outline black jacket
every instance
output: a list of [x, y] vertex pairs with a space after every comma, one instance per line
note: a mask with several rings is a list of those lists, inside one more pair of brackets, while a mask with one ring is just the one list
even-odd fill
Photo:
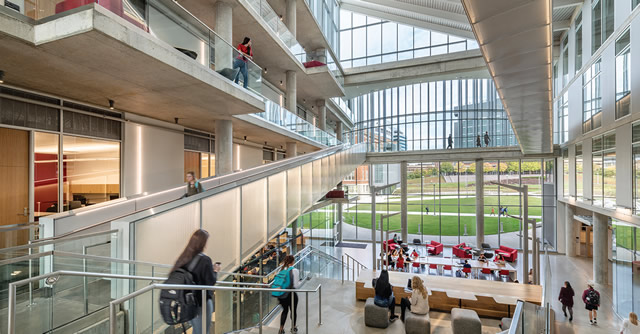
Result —
[[[199, 259], [195, 267], [191, 272], [193, 277], [195, 285], [204, 285], [211, 286], [216, 284], [217, 278], [217, 273], [213, 271], [213, 266], [211, 258], [206, 255], [202, 253], [198, 255]], [[201, 290], [196, 291], [196, 299], [200, 307], [202, 304], [201, 299]], [[207, 291], [207, 299], [213, 299], [213, 291]], [[183, 267], [186, 271], [188, 264]]]

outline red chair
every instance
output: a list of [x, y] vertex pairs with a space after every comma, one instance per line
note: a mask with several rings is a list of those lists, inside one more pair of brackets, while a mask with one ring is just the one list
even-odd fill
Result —
[[397, 261], [396, 264], [396, 268], [397, 270], [404, 271], [404, 265], [405, 261], [403, 257], [401, 256], [400, 256]]
[[450, 265], [444, 265], [443, 268], [443, 274], [444, 276], [444, 271], [448, 271], [447, 270], [451, 272], [451, 273], [453, 277], [452, 266]]
[[435, 269], [436, 271], [436, 275], [438, 275], [438, 268], [437, 264], [429, 264], [429, 275], [431, 271], [431, 269]]
[[489, 275], [492, 277], [493, 277], [493, 270], [492, 270], [489, 268], [482, 268], [481, 271], [482, 274]]
[[500, 246], [500, 248], [495, 250], [495, 254], [500, 254], [504, 257], [506, 261], [513, 262], [517, 259], [517, 250], [515, 249], [504, 246]]
[[420, 263], [417, 262], [417, 260], [414, 260], [413, 264], [412, 262], [412, 267], [414, 268], [418, 268], [418, 274], [420, 271]]
[[467, 275], [467, 277], [471, 276], [471, 268], [464, 268], [463, 266], [462, 271], [463, 272]]
[[459, 258], [465, 259], [468, 258], [472, 258], [472, 256], [471, 252], [472, 248], [467, 246], [465, 242], [455, 246], [453, 246], [452, 251], [453, 255]]
[[443, 251], [443, 244], [433, 240], [430, 243], [425, 245], [427, 248], [429, 254], [432, 255], [438, 255], [442, 253]]
[[499, 272], [499, 276], [502, 278], [506, 276], [508, 278], [510, 277], [510, 273], [509, 270], [500, 270]]

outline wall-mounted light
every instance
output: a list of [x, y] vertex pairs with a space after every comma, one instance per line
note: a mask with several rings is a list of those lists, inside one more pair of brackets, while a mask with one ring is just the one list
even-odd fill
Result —
[[281, 79], [280, 84], [281, 87], [283, 85], [283, 81]]
[[244, 136], [244, 141], [242, 142], [246, 144], [247, 138], [247, 137], [248, 136]]
[[268, 70], [265, 66], [264, 71], [264, 73], [267, 74]]
[[114, 110], [114, 108], [115, 102], [113, 100], [109, 99], [108, 102], [109, 100], [109, 108], [110, 110]]
[[4, 71], [0, 70], [0, 84], [4, 83]]

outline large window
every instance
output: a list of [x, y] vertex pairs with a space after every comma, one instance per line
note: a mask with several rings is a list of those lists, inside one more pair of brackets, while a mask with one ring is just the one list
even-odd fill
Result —
[[562, 86], [559, 88], [565, 87], [569, 81], [569, 52], [568, 43], [569, 39], [567, 34], [564, 38], [562, 42]]
[[583, 133], [587, 132], [600, 127], [601, 123], [602, 99], [601, 78], [600, 76], [601, 70], [601, 59], [598, 59], [583, 75]]
[[575, 184], [576, 190], [575, 188], [576, 197], [579, 201], [584, 199], [584, 188], [583, 165], [583, 159], [582, 144], [575, 144]]
[[478, 48], [477, 42], [439, 32], [422, 29], [376, 18], [344, 10], [340, 10], [340, 60], [343, 67], [348, 68], [416, 58], [444, 54]]
[[575, 72], [578, 72], [582, 67], [582, 44], [583, 40], [582, 33], [583, 32], [582, 27], [582, 12], [580, 12], [577, 17], [575, 21], [575, 63], [574, 68], [575, 66]]
[[614, 4], [615, 0], [594, 0], [592, 3], [592, 54], [596, 52], [613, 32], [614, 30]]
[[616, 200], [616, 187], [615, 180], [616, 166], [615, 143], [615, 133], [610, 133], [603, 136], [597, 136], [592, 139], [592, 154], [593, 168], [592, 173], [593, 205], [602, 206], [609, 208], [615, 208]]
[[340, 11], [338, 2], [335, 0], [306, 0], [313, 15], [320, 26], [323, 33], [329, 43], [329, 46], [339, 55], [338, 42], [340, 17]]
[[640, 232], [635, 225], [612, 219], [613, 239], [613, 298], [614, 308], [617, 313], [621, 315], [629, 314], [629, 312], [640, 312]]
[[634, 213], [637, 214], [640, 210], [640, 122], [633, 125], [632, 135], [633, 149], [633, 197]]
[[555, 125], [556, 129], [556, 143], [559, 144], [565, 143], [568, 139], [568, 92], [567, 90], [557, 102], [557, 107], [556, 111], [557, 115], [557, 121]]
[[616, 119], [628, 115], [630, 111], [631, 94], [630, 87], [630, 63], [631, 57], [630, 52], [630, 30], [627, 30], [616, 42]]
[[488, 79], [468, 80], [453, 80], [433, 82], [397, 87], [372, 92], [350, 100], [351, 108], [356, 115], [353, 133], [357, 142], [369, 141], [370, 151], [424, 150], [443, 149], [449, 147], [449, 136], [451, 139], [451, 148], [460, 148], [475, 147], [479, 136], [482, 146], [486, 146], [483, 135], [488, 135], [489, 142], [488, 147], [513, 146], [517, 144], [512, 128], [492, 82]]
[[570, 193], [569, 190], [569, 164], [568, 149], [566, 148], [562, 150], [563, 168], [563, 196], [564, 198], [568, 198]]

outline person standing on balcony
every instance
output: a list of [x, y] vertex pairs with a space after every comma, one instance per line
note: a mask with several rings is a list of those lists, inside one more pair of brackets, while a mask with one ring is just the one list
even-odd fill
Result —
[[481, 138], [479, 134], [478, 134], [476, 138], [476, 147], [482, 147]]
[[488, 147], [491, 140], [489, 135], [487, 130], [484, 135], [484, 142], [486, 147]]
[[243, 42], [239, 44], [237, 48], [241, 54], [236, 57], [233, 64], [233, 69], [239, 68], [239, 72], [236, 74], [234, 82], [237, 84], [238, 83], [240, 74], [242, 74], [243, 78], [243, 87], [247, 89], [248, 83], [248, 59], [252, 59], [253, 53], [252, 54], [251, 39], [248, 37], [244, 37]]
[[452, 134], [449, 134], [448, 139], [447, 137], [448, 143], [447, 149], [452, 149], [453, 141]]

